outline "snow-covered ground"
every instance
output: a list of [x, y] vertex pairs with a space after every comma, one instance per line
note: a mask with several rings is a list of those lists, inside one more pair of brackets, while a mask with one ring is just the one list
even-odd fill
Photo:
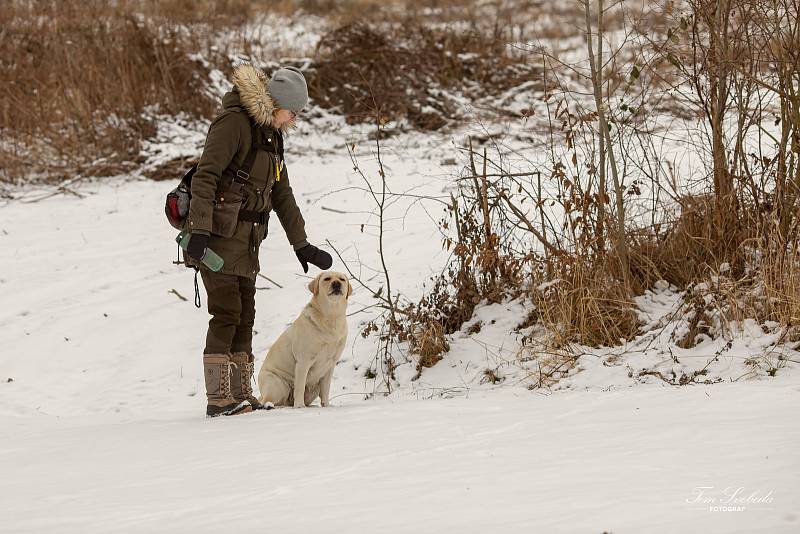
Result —
[[[800, 528], [798, 469], [800, 428], [796, 415], [800, 381], [788, 368], [775, 377], [706, 386], [670, 387], [653, 377], [647, 385], [630, 377], [626, 366], [670, 360], [659, 334], [632, 347], [581, 358], [556, 387], [573, 389], [547, 394], [527, 390], [529, 370], [515, 359], [520, 350], [514, 328], [525, 317], [523, 302], [480, 307], [473, 321], [485, 324], [479, 334], [451, 336], [451, 354], [412, 383], [413, 361], [397, 370], [402, 387], [389, 398], [371, 395], [382, 387], [363, 376], [375, 353], [375, 339], [357, 335], [369, 310], [350, 316], [351, 340], [335, 373], [333, 409], [284, 409], [223, 420], [205, 420], [201, 360], [207, 313], [192, 306], [192, 272], [172, 265], [174, 232], [162, 217], [163, 196], [172, 184], [126, 177], [75, 186], [75, 193], [40, 199], [43, 192], [28, 191], [0, 208], [0, 296], [0, 518], [0, 532], [212, 532], [225, 527], [366, 532], [378, 529], [388, 532], [793, 532]], [[311, 242], [330, 241], [365, 279], [378, 286], [375, 232], [369, 229], [371, 205], [359, 179], [343, 147], [290, 161], [292, 183], [307, 220]], [[409, 201], [392, 207], [387, 259], [398, 287], [413, 298], [446, 260], [430, 206]], [[258, 360], [306, 302], [305, 280], [276, 220], [261, 257], [263, 272], [283, 287], [258, 279], [255, 350]], [[448, 167], [439, 166], [440, 153], [420, 158], [429, 148], [398, 143], [385, 157], [394, 190], [437, 196], [447, 189]], [[640, 303], [653, 329], [679, 298], [661, 286]], [[740, 340], [729, 376], [739, 374], [746, 345], [756, 353], [764, 348], [756, 336]], [[354, 313], [374, 303], [372, 296], [358, 287], [348, 309]], [[487, 367], [511, 378], [495, 386], [481, 379]], [[364, 169], [375, 177], [368, 147], [363, 147]]]
[[0, 533], [256, 532], [515, 533], [622, 533], [665, 532], [788, 533], [800, 530], [797, 475], [800, 428], [796, 414], [800, 385], [779, 379], [776, 383], [738, 384], [706, 388], [645, 387], [613, 392], [570, 392], [548, 396], [507, 392], [458, 399], [422, 401], [370, 401], [329, 408], [281, 409], [221, 420], [202, 420], [197, 409], [172, 412], [169, 403], [161, 410], [126, 422], [104, 414], [90, 417], [1, 417], [3, 439], [0, 443]]
[[[637, 299], [643, 334], [622, 347], [544, 353], [531, 328], [519, 329], [531, 306], [522, 300], [480, 306], [462, 330], [449, 337], [450, 353], [416, 380], [415, 362], [400, 353], [394, 392], [386, 397], [383, 382], [365, 377], [375, 365], [377, 339], [358, 335], [375, 313], [372, 293], [358, 284], [349, 305], [350, 339], [333, 377], [332, 408], [283, 409], [206, 421], [201, 358], [208, 314], [193, 307], [193, 272], [175, 264], [175, 233], [163, 216], [163, 198], [174, 182], [154, 182], [132, 175], [73, 183], [66, 191], [18, 189], [0, 211], [0, 532], [205, 532], [257, 530], [356, 532], [800, 532], [800, 471], [797, 353], [781, 343], [779, 328], [747, 322], [716, 339], [706, 338], [690, 350], [674, 345], [686, 328], [682, 293], [662, 282]], [[390, 189], [409, 196], [392, 196], [386, 222], [386, 258], [394, 289], [414, 301], [448, 260], [437, 225], [460, 167], [451, 162], [467, 133], [507, 133], [509, 169], [545, 156], [541, 146], [530, 149], [537, 128], [521, 119], [515, 124], [473, 124], [447, 134], [400, 134], [387, 140], [382, 148]], [[288, 142], [289, 175], [312, 242], [339, 254], [371, 290], [382, 286], [373, 203], [347, 152], [350, 145], [367, 178], [378, 184], [373, 145], [362, 130], [314, 107]], [[275, 216], [261, 255], [263, 279], [259, 277], [254, 345], [258, 366], [271, 345], [309, 299], [304, 276]], [[146, 166], [154, 167], [176, 156], [197, 156], [206, 125], [179, 118], [162, 118], [156, 138], [145, 143]], [[514, 91], [503, 105], [519, 109], [532, 106], [527, 92]], [[666, 385], [706, 368], [688, 387]], [[218, 78], [215, 90], [224, 91], [228, 83]], [[335, 270], [347, 270], [335, 254]]]

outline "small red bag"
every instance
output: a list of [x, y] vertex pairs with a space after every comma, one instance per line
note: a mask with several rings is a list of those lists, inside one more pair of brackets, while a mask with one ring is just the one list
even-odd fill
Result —
[[172, 226], [177, 229], [183, 229], [184, 224], [189, 212], [189, 208], [191, 199], [191, 184], [192, 178], [197, 169], [197, 165], [194, 165], [184, 176], [177, 187], [167, 194], [165, 204], [165, 212], [167, 219]]

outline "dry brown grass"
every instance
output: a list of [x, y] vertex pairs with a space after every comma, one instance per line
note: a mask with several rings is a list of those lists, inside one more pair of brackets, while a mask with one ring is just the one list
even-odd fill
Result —
[[714, 276], [715, 285], [709, 284], [710, 290], [721, 303], [723, 321], [727, 323], [734, 321], [741, 322], [747, 319], [752, 319], [763, 325], [771, 323], [785, 326], [785, 332], [791, 340], [799, 337], [800, 329], [800, 253], [796, 242], [787, 246], [783, 240], [773, 234], [759, 242], [754, 240], [743, 245], [752, 253], [751, 265], [746, 274], [738, 278], [732, 278], [725, 276]]
[[129, 0], [121, 3], [124, 10], [143, 13], [155, 18], [173, 23], [210, 25], [214, 27], [230, 27], [245, 23], [250, 18], [257, 13], [265, 11], [278, 12], [284, 14], [290, 14], [295, 10], [291, 2], [273, 2], [245, 0]]
[[733, 225], [728, 227], [726, 232], [721, 233], [715, 214], [717, 208], [711, 195], [687, 196], [679, 199], [681, 211], [677, 219], [630, 235], [631, 271], [639, 289], [650, 288], [655, 281], [663, 279], [679, 287], [685, 287], [708, 276], [709, 272], [716, 271], [724, 264], [728, 264], [732, 277], [742, 277], [746, 263], [746, 250], [740, 245], [757, 236], [762, 222], [755, 214], [758, 207], [740, 203]]
[[793, 331], [791, 336], [795, 337], [800, 327], [800, 252], [796, 246], [784, 254], [773, 253], [764, 258], [761, 265], [761, 272], [763, 277], [764, 297], [764, 305], [763, 315], [764, 319], [774, 321], [784, 325], [788, 325]]
[[681, 338], [674, 340], [680, 348], [691, 348], [704, 338], [715, 338], [722, 335], [730, 338], [741, 333], [744, 320], [754, 320], [768, 333], [778, 324], [783, 330], [783, 338], [789, 341], [800, 341], [798, 325], [800, 321], [800, 260], [796, 247], [776, 247], [764, 246], [759, 249], [764, 255], [755, 259], [742, 277], [732, 277], [730, 272], [709, 272], [689, 285], [684, 300], [683, 314], [688, 327]]
[[1, 179], [24, 179], [40, 173], [57, 178], [79, 174], [109, 174], [136, 166], [140, 140], [154, 135], [153, 125], [144, 115], [145, 110], [166, 114], [186, 113], [192, 116], [209, 117], [215, 106], [206, 92], [205, 69], [187, 56], [194, 51], [191, 38], [182, 27], [162, 21], [158, 24], [126, 10], [125, 2], [115, 9], [104, 2], [56, 1], [5, 4], [0, 13], [0, 26], [4, 28], [0, 46], [0, 126], [6, 141], [0, 148]]
[[632, 297], [653, 287], [656, 281], [664, 280], [687, 291], [683, 309], [689, 327], [682, 337], [673, 341], [681, 348], [692, 348], [703, 336], [736, 335], [745, 320], [752, 319], [763, 325], [771, 322], [785, 326], [788, 336], [800, 338], [800, 254], [796, 243], [778, 234], [776, 224], [765, 224], [770, 217], [756, 216], [749, 206], [744, 205], [725, 239], [720, 239], [714, 220], [714, 204], [708, 196], [682, 198], [683, 211], [676, 220], [665, 223], [660, 233], [632, 232], [628, 235], [633, 287], [626, 288], [619, 273], [619, 260], [610, 253], [582, 258], [572, 254], [565, 254], [548, 265], [550, 283], [544, 284], [537, 276], [531, 295], [536, 306], [537, 321], [551, 333], [553, 346], [560, 347], [573, 343], [595, 346], [612, 346], [633, 338], [641, 332]]
[[[112, 3], [95, 0], [24, 1], [11, 0], [0, 5], [0, 118], [4, 142], [0, 146], [0, 181], [21, 182], [68, 179], [77, 175], [104, 176], [132, 170], [140, 166], [140, 142], [156, 134], [152, 116], [184, 114], [198, 118], [210, 118], [220, 105], [209, 89], [208, 68], [189, 56], [199, 52], [213, 66], [227, 71], [230, 66], [227, 51], [214, 47], [213, 37], [218, 31], [236, 32], [257, 13], [268, 11], [290, 16], [297, 9], [293, 3], [255, 2], [243, 0], [124, 0]], [[237, 35], [247, 48], [246, 37]]]
[[450, 348], [446, 338], [443, 326], [438, 321], [430, 320], [426, 323], [418, 326], [417, 330], [409, 337], [411, 353], [415, 356], [417, 363], [417, 376], [419, 376], [424, 368], [428, 368], [433, 366], [442, 359], [444, 353], [448, 352]]
[[537, 309], [539, 322], [551, 332], [553, 347], [563, 347], [570, 343], [578, 343], [590, 346], [615, 346], [638, 335], [640, 324], [630, 294], [618, 272], [619, 261], [610, 255], [592, 258], [575, 256], [565, 256], [553, 262], [550, 269], [554, 280], [544, 284], [536, 284], [531, 288], [530, 295]]

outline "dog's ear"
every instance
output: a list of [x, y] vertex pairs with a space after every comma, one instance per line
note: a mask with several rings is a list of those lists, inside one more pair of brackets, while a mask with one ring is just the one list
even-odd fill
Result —
[[351, 296], [353, 293], [353, 287], [348, 278], [347, 282], [348, 288], [347, 297]]
[[319, 291], [319, 284], [320, 278], [322, 273], [318, 274], [314, 279], [309, 282], [308, 286], [307, 286], [309, 290], [314, 296], [318, 295]]

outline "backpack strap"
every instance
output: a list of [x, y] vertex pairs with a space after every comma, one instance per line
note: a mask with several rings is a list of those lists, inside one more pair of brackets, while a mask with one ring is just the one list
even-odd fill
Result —
[[235, 172], [233, 181], [243, 185], [245, 183], [249, 180], [251, 171], [252, 171], [260, 144], [258, 140], [258, 137], [260, 133], [252, 120], [248, 116], [248, 120], [251, 128], [251, 145], [243, 163]]
[[278, 142], [273, 145], [268, 145], [261, 142], [261, 131], [246, 111], [246, 110], [239, 106], [232, 106], [225, 111], [229, 112], [244, 113], [248, 120], [251, 131], [251, 144], [243, 162], [238, 168], [232, 165], [228, 168], [233, 176], [222, 190], [229, 190], [235, 187], [239, 190], [249, 181], [251, 172], [259, 149], [273, 153], [278, 151], [282, 160], [283, 145], [282, 136], [277, 131]]
[[251, 132], [251, 143], [242, 165], [237, 168], [232, 160], [223, 175], [217, 190], [219, 192], [227, 192], [233, 190], [237, 192], [241, 192], [243, 187], [250, 179], [250, 173], [254, 165], [258, 150], [259, 145], [258, 140], [259, 130], [253, 121], [243, 108], [239, 106], [234, 106], [225, 110], [225, 113], [244, 113], [250, 126]]

